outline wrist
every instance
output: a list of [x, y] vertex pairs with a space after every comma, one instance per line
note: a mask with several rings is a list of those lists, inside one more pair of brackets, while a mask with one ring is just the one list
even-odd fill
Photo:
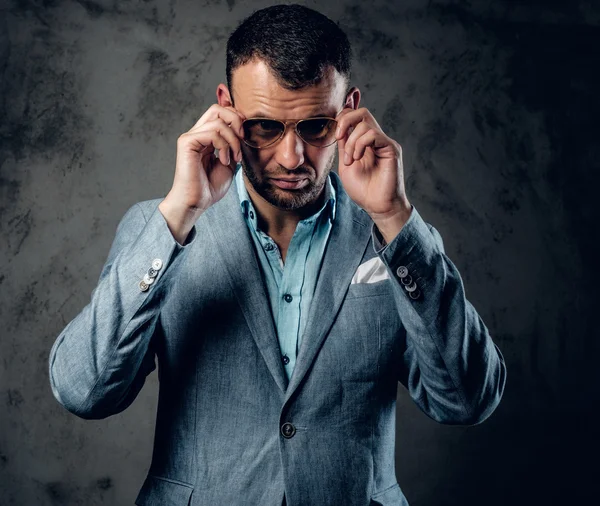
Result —
[[388, 211], [383, 213], [373, 213], [370, 215], [386, 244], [390, 243], [400, 232], [410, 217], [413, 206], [406, 200]]
[[158, 207], [166, 222], [170, 231], [177, 242], [183, 245], [185, 242], [196, 221], [204, 211], [199, 208], [192, 208], [184, 205], [180, 205], [173, 201], [173, 197], [168, 194]]

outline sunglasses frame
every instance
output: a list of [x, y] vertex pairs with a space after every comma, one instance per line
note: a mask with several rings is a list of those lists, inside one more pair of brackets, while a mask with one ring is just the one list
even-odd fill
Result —
[[[337, 121], [335, 118], [327, 116], [317, 116], [313, 117], [305, 118], [297, 120], [282, 120], [273, 118], [257, 117], [248, 118], [242, 122], [242, 127], [247, 121], [256, 120], [260, 120], [275, 121], [284, 124], [284, 128], [281, 134], [273, 141], [268, 144], [259, 147], [249, 144], [244, 137], [243, 140], [245, 144], [254, 149], [263, 149], [274, 145], [281, 141], [281, 140], [285, 135], [289, 125], [294, 125], [294, 130], [297, 136], [304, 142], [314, 147], [321, 148], [329, 147], [337, 142], [337, 138], [329, 144], [321, 146], [318, 146], [309, 142], [302, 137], [298, 131], [298, 124], [308, 120], [325, 119], [331, 120], [335, 123], [337, 129]], [[342, 107], [336, 114], [336, 117], [343, 109]]]

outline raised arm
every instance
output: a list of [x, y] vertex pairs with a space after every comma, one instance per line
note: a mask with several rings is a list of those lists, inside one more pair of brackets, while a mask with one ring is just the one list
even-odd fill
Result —
[[466, 298], [463, 284], [457, 268], [445, 253], [443, 241], [438, 231], [424, 221], [414, 206], [411, 215], [398, 234], [386, 246], [377, 227], [373, 225], [372, 234], [374, 248], [389, 270], [393, 280], [394, 298], [407, 334], [407, 345], [402, 362], [398, 364], [398, 379], [408, 390], [415, 403], [430, 417], [440, 423], [470, 425], [482, 422], [494, 411], [501, 399], [506, 381], [506, 366], [500, 350], [493, 342], [486, 326], [473, 306]]

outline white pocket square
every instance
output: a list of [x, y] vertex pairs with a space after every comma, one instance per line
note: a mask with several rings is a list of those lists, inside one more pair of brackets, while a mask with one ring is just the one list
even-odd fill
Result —
[[360, 283], [375, 283], [390, 278], [388, 270], [382, 260], [378, 257], [375, 257], [370, 260], [360, 265], [351, 280], [351, 284]]

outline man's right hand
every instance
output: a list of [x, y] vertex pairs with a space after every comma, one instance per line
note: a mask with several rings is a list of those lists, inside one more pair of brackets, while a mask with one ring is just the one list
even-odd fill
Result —
[[[233, 107], [223, 107], [214, 103], [190, 130], [178, 137], [176, 167], [173, 185], [166, 197], [159, 205], [159, 209], [164, 217], [173, 236], [180, 244], [184, 243], [199, 216], [207, 209], [222, 198], [230, 187], [237, 162], [241, 161], [242, 123], [245, 117]], [[219, 150], [218, 157], [215, 157], [215, 149]]]

